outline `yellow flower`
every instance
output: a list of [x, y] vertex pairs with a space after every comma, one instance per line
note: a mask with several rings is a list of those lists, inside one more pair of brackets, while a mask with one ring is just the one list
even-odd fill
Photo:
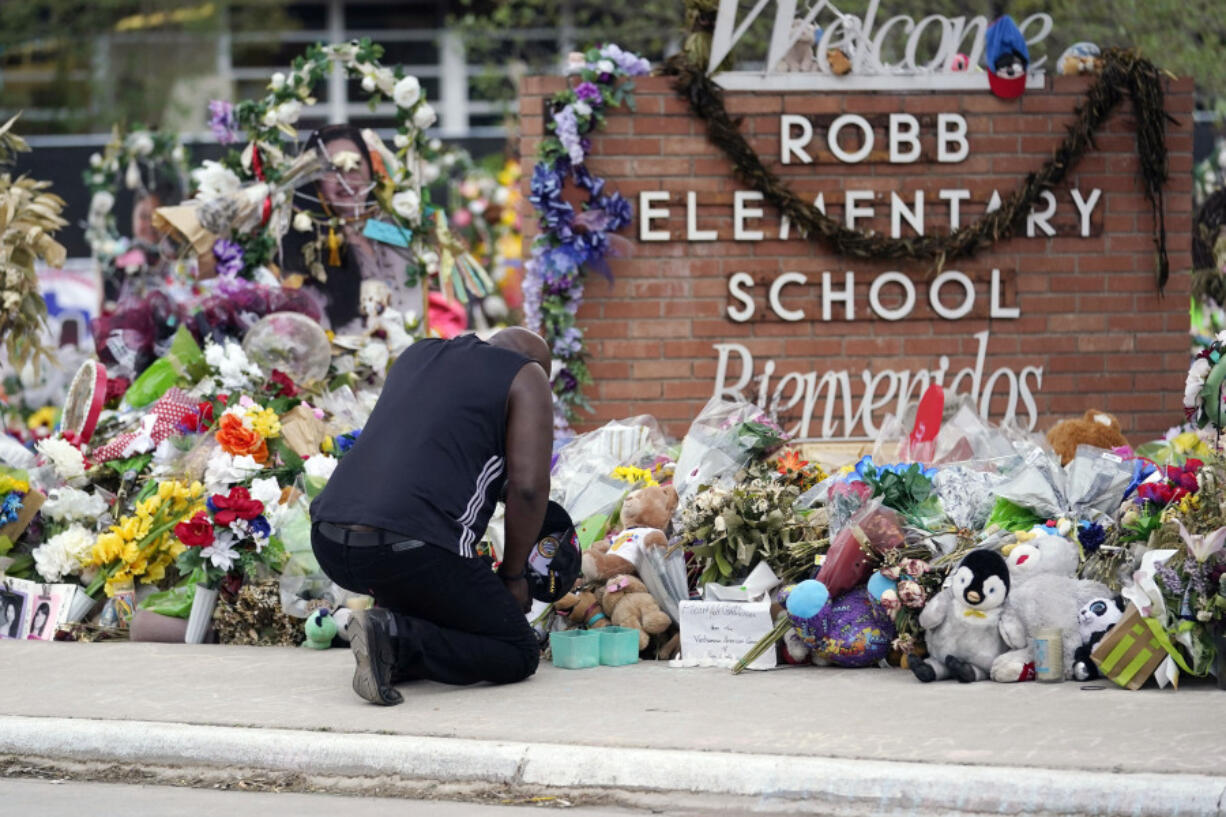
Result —
[[642, 483], [648, 487], [656, 486], [658, 484], [650, 471], [630, 466], [623, 466], [614, 469], [612, 476], [616, 479], [635, 485]]
[[30, 430], [35, 430], [41, 428], [52, 428], [56, 422], [57, 416], [57, 410], [51, 406], [46, 406], [32, 413], [27, 422], [27, 425]]
[[266, 439], [278, 437], [281, 432], [281, 423], [275, 411], [267, 408], [253, 408], [248, 410], [245, 416], [254, 431]]
[[320, 446], [321, 452], [327, 454], [331, 454], [335, 448], [333, 440], [331, 437], [325, 437]]
[[28, 481], [16, 479], [8, 474], [0, 475], [0, 497], [12, 492], [16, 492], [24, 494], [30, 490]]
[[1188, 494], [1180, 499], [1179, 506], [1180, 513], [1187, 514], [1194, 510], [1199, 509], [1200, 505], [1199, 494]]
[[1210, 449], [1203, 439], [1194, 431], [1186, 431], [1173, 438], [1171, 442], [1172, 446], [1176, 452], [1186, 456], [1191, 455], [1202, 457], [1206, 456], [1210, 453]]
[[144, 576], [146, 583], [155, 583], [161, 581], [165, 576], [166, 565], [159, 560], [148, 566]]

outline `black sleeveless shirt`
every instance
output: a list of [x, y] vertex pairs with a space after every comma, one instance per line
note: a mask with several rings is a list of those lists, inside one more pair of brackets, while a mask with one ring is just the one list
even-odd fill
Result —
[[506, 426], [508, 393], [513, 379], [530, 358], [466, 335], [449, 340], [427, 339], [414, 343], [392, 365], [383, 392], [358, 440], [342, 460], [311, 508], [311, 521], [372, 526], [440, 546], [467, 558], [476, 556], [475, 545], [483, 534], [506, 481]]

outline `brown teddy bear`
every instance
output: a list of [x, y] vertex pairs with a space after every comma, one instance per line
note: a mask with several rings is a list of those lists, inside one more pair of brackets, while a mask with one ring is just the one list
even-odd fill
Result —
[[582, 574], [588, 582], [601, 582], [622, 574], [637, 574], [640, 555], [644, 547], [667, 546], [667, 538], [664, 532], [678, 504], [677, 491], [670, 485], [646, 487], [630, 493], [623, 502], [620, 518], [623, 531], [610, 538], [592, 545], [582, 558]]
[[1118, 419], [1111, 414], [1094, 409], [1088, 409], [1082, 418], [1062, 420], [1047, 433], [1047, 440], [1065, 465], [1072, 461], [1079, 445], [1088, 445], [1107, 450], [1130, 445], [1122, 433]]
[[613, 626], [637, 629], [639, 633], [639, 651], [645, 650], [649, 642], [649, 636], [663, 633], [671, 626], [672, 620], [659, 606], [640, 579], [631, 575], [621, 575], [611, 578], [601, 590], [601, 607]]
[[602, 628], [609, 625], [608, 617], [601, 608], [600, 602], [595, 594], [586, 590], [574, 590], [554, 603], [555, 610], [566, 616], [568, 620], [574, 627], [592, 629]]

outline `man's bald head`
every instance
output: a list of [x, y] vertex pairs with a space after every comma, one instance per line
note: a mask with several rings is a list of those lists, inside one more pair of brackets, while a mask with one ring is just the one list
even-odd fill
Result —
[[538, 362], [544, 368], [546, 375], [550, 373], [552, 361], [549, 347], [539, 335], [523, 327], [509, 327], [496, 332], [488, 341], [491, 345], [517, 352]]

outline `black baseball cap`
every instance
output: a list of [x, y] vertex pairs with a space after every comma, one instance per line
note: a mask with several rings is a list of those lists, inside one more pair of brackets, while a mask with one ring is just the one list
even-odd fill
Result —
[[553, 603], [568, 593], [572, 588], [581, 571], [581, 552], [574, 524], [566, 510], [556, 502], [549, 501], [542, 528], [525, 567], [525, 575], [532, 597], [544, 602]]

